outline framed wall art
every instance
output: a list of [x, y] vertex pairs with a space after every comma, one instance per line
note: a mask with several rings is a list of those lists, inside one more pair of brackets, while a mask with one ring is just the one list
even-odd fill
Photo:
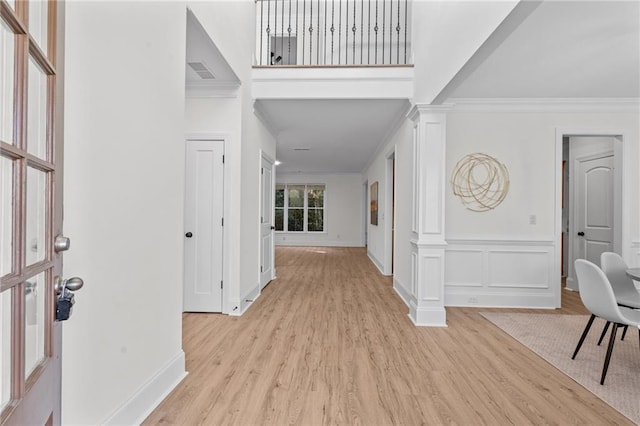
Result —
[[372, 183], [370, 187], [370, 221], [372, 225], [378, 225], [378, 181]]

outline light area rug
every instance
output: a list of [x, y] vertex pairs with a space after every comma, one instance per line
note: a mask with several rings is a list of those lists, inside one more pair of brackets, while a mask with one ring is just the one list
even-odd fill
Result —
[[624, 341], [620, 340], [622, 329], [618, 329], [617, 337], [604, 385], [600, 385], [600, 378], [611, 329], [599, 347], [597, 341], [603, 329], [605, 322], [599, 318], [595, 320], [587, 337], [575, 360], [570, 359], [589, 317], [580, 315], [505, 313], [485, 313], [481, 315], [580, 384], [634, 422], [640, 425], [640, 351], [638, 329], [629, 328]]

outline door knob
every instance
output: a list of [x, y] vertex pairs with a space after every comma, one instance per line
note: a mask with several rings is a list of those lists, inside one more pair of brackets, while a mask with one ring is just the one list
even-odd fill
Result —
[[192, 232], [187, 232], [185, 235], [185, 237], [190, 238], [193, 236]]
[[70, 240], [69, 238], [62, 235], [59, 235], [55, 237], [54, 244], [54, 251], [57, 253], [69, 250], [70, 246]]
[[64, 289], [71, 291], [76, 291], [83, 287], [84, 282], [82, 278], [77, 277], [73, 277], [68, 279], [62, 279], [59, 277], [55, 277], [54, 284], [54, 288], [57, 294], [62, 293]]
[[270, 228], [271, 230], [275, 230], [276, 229], [275, 226], [271, 226]]
[[584, 236], [585, 234], [585, 233], [581, 231], [576, 234], [579, 236]]

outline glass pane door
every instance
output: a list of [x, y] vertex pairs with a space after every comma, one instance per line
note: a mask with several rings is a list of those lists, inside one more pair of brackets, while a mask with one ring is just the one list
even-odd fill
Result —
[[[29, 394], [46, 395], [55, 374], [48, 374], [60, 365], [53, 361], [54, 300], [53, 271], [59, 264], [52, 249], [53, 209], [53, 177], [57, 170], [54, 160], [54, 106], [55, 60], [48, 55], [55, 51], [56, 13], [56, 1], [38, 0], [5, 1], [0, 10], [0, 274], [0, 423], [35, 424], [49, 423], [52, 417], [36, 418], [36, 406], [53, 407], [50, 396], [26, 398]], [[35, 399], [30, 407], [25, 401]], [[55, 408], [47, 409], [47, 413], [54, 413]]]

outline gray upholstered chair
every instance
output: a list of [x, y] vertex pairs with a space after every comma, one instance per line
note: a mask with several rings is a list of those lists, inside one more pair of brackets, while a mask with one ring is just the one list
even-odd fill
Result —
[[604, 384], [605, 379], [614, 345], [617, 330], [620, 325], [625, 325], [638, 328], [640, 338], [640, 311], [618, 305], [612, 286], [604, 272], [596, 265], [584, 259], [577, 259], [575, 263], [575, 268], [581, 300], [587, 309], [591, 312], [591, 316], [581, 336], [572, 358], [575, 358], [586, 337], [595, 317], [599, 317], [613, 324], [600, 382]]

